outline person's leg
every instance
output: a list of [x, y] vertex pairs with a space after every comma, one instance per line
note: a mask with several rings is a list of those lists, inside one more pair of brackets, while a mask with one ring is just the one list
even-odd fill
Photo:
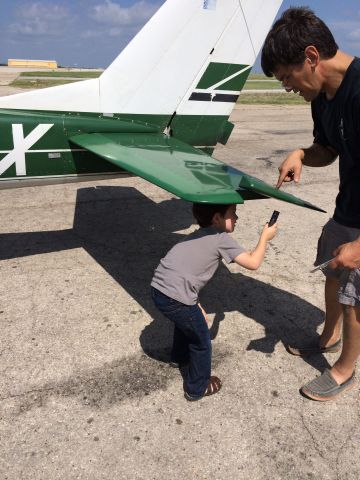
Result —
[[157, 308], [170, 320], [174, 323], [177, 330], [181, 332], [186, 339], [189, 350], [189, 368], [184, 380], [185, 392], [189, 394], [194, 399], [201, 398], [204, 394], [210, 382], [211, 366], [211, 341], [209, 329], [201, 310], [198, 305], [187, 306], [179, 302], [168, 297], [152, 287], [152, 297]]
[[174, 364], [179, 364], [179, 366], [187, 364], [189, 360], [189, 355], [188, 340], [186, 335], [174, 324], [173, 342], [171, 354], [171, 362]]
[[[290, 353], [297, 356], [305, 356], [314, 354], [331, 353], [335, 353], [339, 351], [341, 347], [341, 336], [343, 316], [341, 304], [338, 299], [338, 293], [340, 285], [339, 278], [342, 273], [338, 270], [333, 270], [327, 267], [323, 271], [326, 277], [325, 284], [325, 322], [320, 338], [317, 337], [306, 343], [295, 346], [289, 345], [287, 348]], [[317, 256], [315, 261], [315, 265], [319, 265], [330, 259], [335, 248], [347, 238], [348, 231], [331, 219], [327, 223], [323, 228], [322, 233], [318, 241]]]
[[343, 343], [342, 352], [339, 358], [330, 370], [326, 369], [321, 376], [316, 378], [305, 385], [301, 388], [301, 392], [312, 399], [325, 401], [334, 399], [340, 394], [354, 386], [355, 382], [355, 368], [357, 360], [360, 354], [360, 269], [350, 270], [344, 269], [339, 278], [339, 282], [338, 301], [343, 310]]
[[330, 346], [337, 342], [341, 337], [343, 317], [343, 309], [341, 304], [339, 303], [338, 298], [339, 283], [337, 278], [328, 276], [325, 283], [325, 305], [326, 309], [325, 314], [325, 324], [320, 339], [320, 347], [322, 348]]
[[306, 396], [314, 400], [323, 401], [331, 400], [354, 386], [354, 378], [356, 362], [360, 354], [360, 309], [352, 306], [344, 306], [343, 339], [343, 345], [342, 352], [338, 360], [330, 370], [326, 369], [320, 376], [309, 382], [301, 388], [301, 392]]
[[351, 377], [355, 369], [356, 362], [360, 354], [360, 309], [352, 306], [343, 305], [344, 311], [343, 340], [343, 345], [342, 352], [339, 358], [335, 363], [331, 370], [332, 375], [338, 384], [342, 384]]
[[158, 290], [152, 287], [151, 292], [152, 298], [157, 309], [166, 317], [174, 323], [173, 341], [170, 360], [171, 363], [184, 364], [188, 362], [188, 343], [186, 335], [177, 326], [175, 320], [178, 311], [181, 310], [184, 305], [177, 301], [169, 297]]
[[194, 397], [202, 397], [210, 381], [211, 369], [211, 362], [212, 348], [210, 334], [206, 320], [199, 306], [194, 304], [191, 308], [190, 320], [184, 327], [188, 338], [189, 356], [189, 367], [187, 379], [185, 381], [185, 391], [190, 395]]

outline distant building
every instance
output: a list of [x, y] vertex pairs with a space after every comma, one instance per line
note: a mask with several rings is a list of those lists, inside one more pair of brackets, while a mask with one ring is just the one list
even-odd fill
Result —
[[39, 60], [17, 59], [8, 59], [8, 66], [11, 67], [19, 67], [24, 68], [22, 67], [37, 68], [49, 68], [56, 69], [58, 66], [56, 61], [54, 60]]

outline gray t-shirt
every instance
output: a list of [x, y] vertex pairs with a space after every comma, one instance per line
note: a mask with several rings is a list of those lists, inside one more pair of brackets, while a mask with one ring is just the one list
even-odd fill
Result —
[[231, 263], [237, 256], [245, 251], [228, 233], [219, 231], [213, 227], [200, 228], [191, 234], [183, 241], [175, 245], [160, 262], [159, 266], [156, 269], [152, 280], [151, 285], [169, 297], [187, 305], [193, 305], [197, 303], [199, 292], [212, 277], [217, 269], [222, 258], [228, 263]]

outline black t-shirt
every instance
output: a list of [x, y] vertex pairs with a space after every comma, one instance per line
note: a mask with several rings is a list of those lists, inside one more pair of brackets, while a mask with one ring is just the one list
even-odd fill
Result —
[[333, 99], [327, 101], [325, 93], [321, 93], [312, 103], [312, 114], [314, 122], [314, 143], [318, 143], [324, 146], [330, 146], [335, 149], [339, 156], [339, 174], [340, 178], [339, 191], [336, 200], [336, 206], [334, 214], [334, 218], [339, 224], [360, 229], [360, 58], [355, 58], [350, 65]]

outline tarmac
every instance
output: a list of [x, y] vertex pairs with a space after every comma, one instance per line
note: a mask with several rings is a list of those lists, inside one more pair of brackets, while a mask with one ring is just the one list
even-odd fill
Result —
[[[324, 310], [322, 272], [311, 273], [321, 227], [332, 214], [338, 183], [338, 163], [319, 169], [304, 168], [299, 185], [285, 185], [284, 189], [327, 210], [327, 215], [275, 200], [254, 200], [238, 206], [239, 219], [233, 236], [248, 249], [255, 247], [261, 229], [274, 209], [280, 210], [278, 235], [270, 242], [264, 264], [255, 273], [234, 265], [222, 265], [201, 295], [201, 301], [209, 315], [213, 340], [213, 372], [224, 381], [220, 393], [192, 403], [184, 399], [180, 372], [168, 365], [172, 326], [153, 307], [148, 287], [155, 267], [170, 247], [193, 229], [189, 204], [137, 177], [42, 187], [30, 187], [0, 191], [0, 260], [1, 320], [0, 478], [4, 480], [144, 480], [186, 479], [229, 480], [353, 480], [359, 479], [359, 386], [331, 402], [313, 402], [301, 396], [298, 389], [334, 362], [335, 354], [299, 358], [289, 355], [284, 347], [289, 343], [309, 339], [321, 332]], [[276, 182], [278, 165], [290, 150], [313, 143], [310, 106], [255, 106], [238, 104], [232, 115], [235, 127], [227, 146], [218, 146], [214, 156], [272, 184]]]

